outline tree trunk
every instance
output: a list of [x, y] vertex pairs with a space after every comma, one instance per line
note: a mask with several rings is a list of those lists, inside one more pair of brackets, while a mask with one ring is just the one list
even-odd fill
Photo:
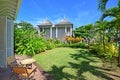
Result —
[[103, 43], [104, 53], [105, 51], [105, 34], [103, 30]]
[[119, 47], [118, 50], [119, 48], [118, 55], [118, 64], [120, 67], [120, 30], [118, 30], [119, 35], [118, 38]]
[[100, 44], [102, 41], [102, 34], [100, 30]]

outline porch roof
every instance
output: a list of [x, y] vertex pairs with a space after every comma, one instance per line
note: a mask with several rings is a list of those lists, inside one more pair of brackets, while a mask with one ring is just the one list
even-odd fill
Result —
[[0, 16], [6, 16], [11, 20], [15, 20], [18, 14], [18, 13], [20, 6], [22, 0], [0, 0]]

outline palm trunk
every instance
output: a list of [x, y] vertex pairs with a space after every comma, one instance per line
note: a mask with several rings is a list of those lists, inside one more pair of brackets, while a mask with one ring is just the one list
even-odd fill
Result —
[[102, 34], [100, 30], [100, 44], [102, 41]]
[[105, 51], [105, 34], [103, 30], [103, 43], [104, 53]]
[[118, 32], [119, 34], [118, 29], [116, 29], [117, 33], [116, 31], [116, 41], [115, 39], [116, 43], [116, 47], [118, 43]]
[[120, 30], [116, 30], [118, 31], [118, 36], [117, 34], [118, 38], [119, 47], [118, 50], [119, 48], [118, 53], [118, 64], [120, 67]]

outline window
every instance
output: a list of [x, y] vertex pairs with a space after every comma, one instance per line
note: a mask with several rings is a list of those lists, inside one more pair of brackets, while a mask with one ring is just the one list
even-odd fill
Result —
[[43, 28], [40, 28], [40, 32], [43, 32]]
[[70, 28], [68, 26], [67, 28], [67, 33], [69, 33], [70, 32]]

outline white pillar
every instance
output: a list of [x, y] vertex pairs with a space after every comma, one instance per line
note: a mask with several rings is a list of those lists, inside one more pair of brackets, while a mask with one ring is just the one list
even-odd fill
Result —
[[40, 28], [38, 26], [37, 30], [39, 35], [40, 35]]
[[65, 25], [65, 34], [67, 37], [67, 27]]
[[58, 31], [56, 26], [56, 38], [58, 38]]
[[70, 29], [70, 34], [72, 37], [72, 26]]
[[65, 25], [65, 33], [67, 33], [67, 29]]
[[43, 28], [43, 33], [45, 30], [43, 26]]
[[50, 27], [50, 38], [52, 38], [52, 27]]

